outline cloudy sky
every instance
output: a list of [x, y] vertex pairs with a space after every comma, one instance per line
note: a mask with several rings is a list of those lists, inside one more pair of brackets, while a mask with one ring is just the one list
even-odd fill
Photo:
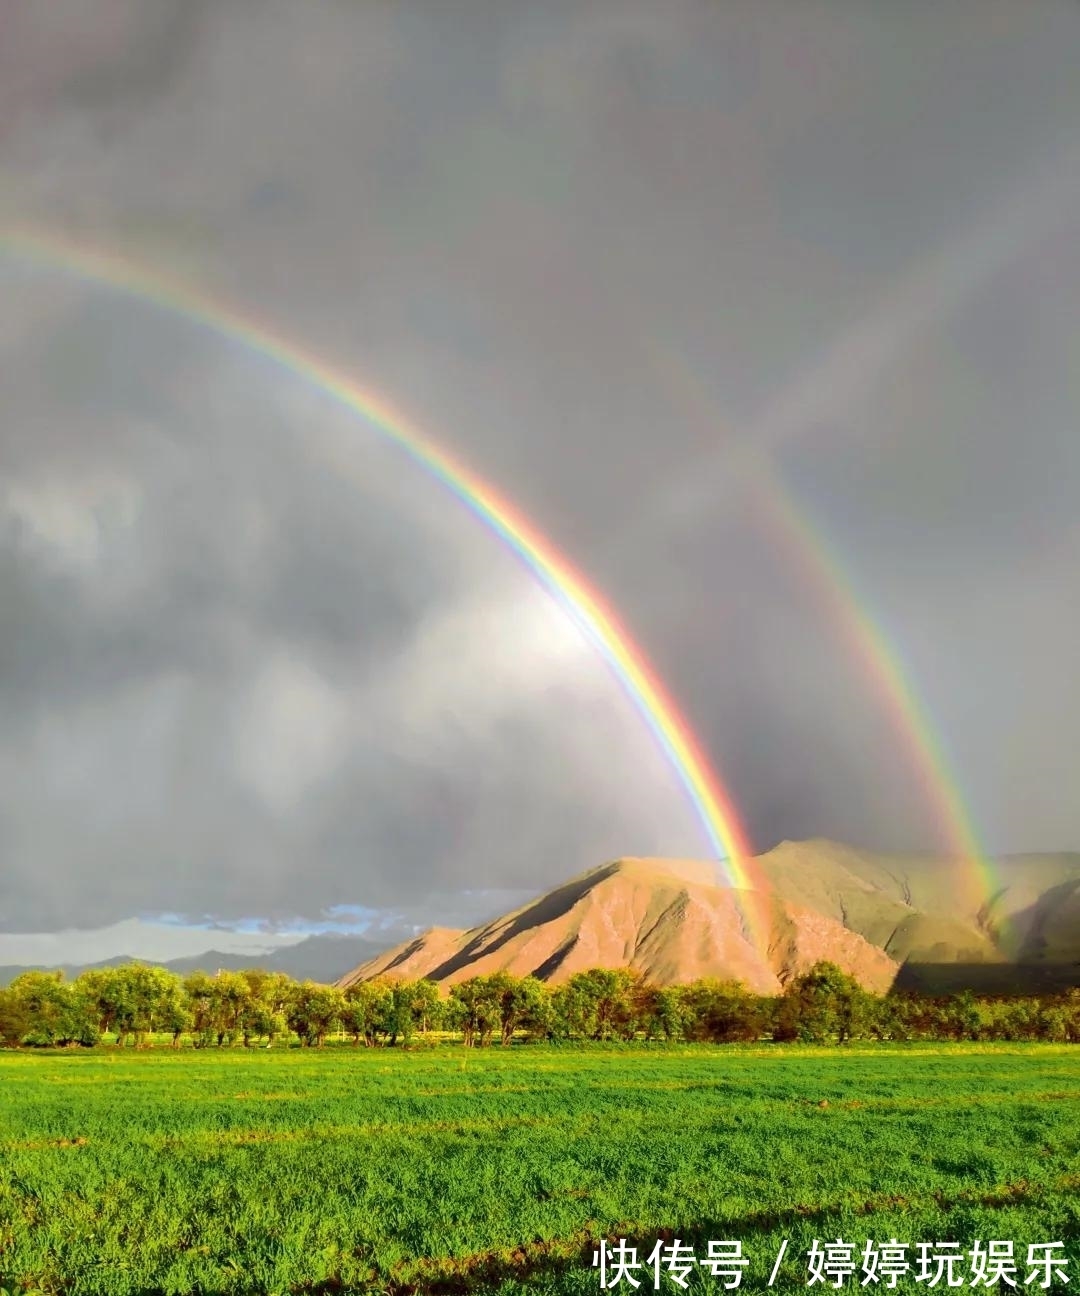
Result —
[[[518, 507], [608, 600], [677, 700], [732, 795], [756, 849], [815, 834], [892, 850], [948, 848], [925, 759], [865, 651], [869, 627], [899, 666], [989, 851], [1080, 849], [1080, 433], [1080, 12], [1073, 3], [712, 0], [660, 4], [192, 0], [0, 1], [0, 227], [118, 256], [211, 294], [382, 395]], [[205, 924], [274, 935], [370, 920], [405, 926], [482, 917], [615, 854], [703, 854], [708, 843], [676, 777], [605, 663], [522, 565], [441, 486], [313, 384], [183, 315], [27, 255], [0, 232], [0, 932], [0, 962], [36, 957], [32, 935], [80, 930], [79, 956], [116, 953], [117, 939], [177, 953], [207, 946]]]

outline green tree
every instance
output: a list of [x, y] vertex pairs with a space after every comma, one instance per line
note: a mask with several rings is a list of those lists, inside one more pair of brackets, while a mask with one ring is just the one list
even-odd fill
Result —
[[334, 986], [322, 985], [308, 980], [293, 986], [286, 1012], [288, 1026], [300, 1037], [302, 1045], [321, 1047], [326, 1037], [340, 1021], [345, 1009], [345, 1001], [342, 991]]
[[117, 1045], [121, 1043], [128, 1032], [132, 1011], [130, 1000], [130, 982], [120, 965], [87, 970], [79, 975], [75, 983], [89, 1010], [96, 1019], [97, 1029], [101, 1037], [115, 1032]]
[[529, 1028], [536, 1024], [542, 1014], [546, 992], [543, 983], [533, 976], [518, 977], [506, 971], [499, 971], [486, 978], [487, 991], [497, 1006], [500, 1041], [503, 1046], [509, 1045], [518, 1028]]
[[268, 972], [262, 969], [247, 969], [238, 974], [247, 987], [240, 1000], [236, 1025], [244, 1047], [250, 1047], [253, 1039], [266, 1040], [266, 1046], [270, 1047], [274, 1040], [288, 1029], [286, 1019], [292, 984], [291, 979], [281, 972]]
[[0, 989], [0, 1043], [6, 1046], [16, 1046], [21, 1044], [31, 1029], [31, 1018], [24, 999], [7, 987]]
[[157, 1013], [156, 1028], [171, 1035], [171, 1047], [175, 1049], [180, 1047], [181, 1038], [185, 1032], [191, 1029], [192, 1019], [182, 981], [177, 977], [159, 1003]]
[[165, 968], [134, 963], [116, 969], [122, 979], [126, 980], [129, 1009], [128, 1027], [138, 1045], [144, 1043], [147, 1037], [158, 1029], [174, 1031], [183, 1006], [183, 987], [179, 977]]
[[440, 1024], [442, 1019], [442, 999], [437, 983], [425, 978], [403, 984], [402, 994], [407, 998], [415, 1029], [425, 1035]]
[[367, 1047], [375, 1046], [387, 1032], [387, 1026], [392, 1015], [393, 995], [392, 987], [382, 980], [356, 982], [344, 990], [344, 1005], [341, 1018], [343, 1028], [352, 1035], [354, 1043], [358, 1044], [362, 1039]]
[[614, 969], [591, 969], [574, 974], [566, 983], [558, 988], [553, 997], [554, 1014], [557, 1031], [568, 1036], [599, 1040], [618, 1038], [629, 1039], [635, 1034], [638, 1024], [635, 1017], [635, 995], [641, 981], [640, 975], [629, 968]]
[[1049, 1041], [1080, 1043], [1080, 988], [1071, 988], [1063, 994], [1043, 1002], [1040, 1011], [1040, 1037]]
[[758, 1039], [768, 1025], [768, 1002], [750, 993], [741, 982], [710, 979], [699, 980], [682, 987], [681, 1004], [685, 1035], [688, 1039], [712, 1042], [748, 1042]]
[[408, 1047], [417, 1031], [426, 1032], [441, 1015], [441, 1005], [438, 987], [428, 979], [408, 980], [394, 980], [385, 981], [384, 997], [382, 1001], [383, 1017], [382, 1028], [390, 1046], [395, 1046], [400, 1041], [404, 1047]]
[[242, 1037], [246, 1015], [251, 1011], [252, 989], [244, 974], [220, 969], [213, 977], [204, 972], [193, 972], [184, 979], [183, 988], [197, 1047], [224, 1046]]
[[196, 971], [186, 976], [183, 981], [184, 991], [195, 1047], [206, 1047], [213, 1043], [216, 1031], [216, 1016], [218, 1004], [213, 984], [213, 978], [204, 972]]
[[484, 1046], [490, 1043], [495, 1031], [501, 1029], [502, 1016], [499, 986], [488, 976], [477, 976], [458, 983], [451, 987], [450, 994], [452, 1020], [459, 1022], [465, 1046], [470, 1047], [477, 1044]]
[[62, 972], [27, 971], [15, 978], [8, 989], [9, 1026], [25, 1025], [22, 1041], [39, 1045], [93, 1044], [97, 1038], [95, 1022], [84, 1001], [71, 984], [64, 982]]
[[170, 1031], [176, 1041], [187, 1024], [187, 1014], [182, 982], [176, 975], [164, 968], [140, 963], [130, 963], [116, 966], [89, 970], [81, 974], [74, 984], [87, 1012], [93, 1017], [99, 1036], [115, 1032], [118, 1045], [130, 1036], [136, 1044], [142, 1044], [154, 1031]]
[[646, 1039], [670, 1041], [682, 1039], [686, 1023], [683, 1002], [684, 986], [656, 986], [644, 980], [634, 991], [634, 1015]]
[[795, 1038], [808, 1042], [844, 1042], [868, 1034], [876, 1000], [855, 979], [830, 962], [819, 962], [804, 974], [794, 979], [786, 991], [780, 1007], [776, 1038]]

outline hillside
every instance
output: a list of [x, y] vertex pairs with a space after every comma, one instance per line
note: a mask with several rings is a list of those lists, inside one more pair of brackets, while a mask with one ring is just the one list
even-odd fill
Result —
[[769, 888], [761, 940], [751, 940], [738, 892], [719, 884], [714, 865], [695, 861], [627, 858], [590, 870], [502, 917], [466, 932], [437, 927], [360, 964], [338, 981], [342, 986], [383, 975], [426, 976], [447, 984], [500, 969], [559, 982], [590, 966], [630, 966], [659, 983], [683, 982], [706, 976], [736, 978], [760, 993], [772, 992], [820, 959], [830, 959], [878, 991], [898, 983], [932, 989], [1041, 987], [1080, 982], [1080, 854], [1011, 857], [992, 863], [991, 892], [968, 863], [931, 856], [874, 854], [824, 840], [781, 844], [755, 861]]

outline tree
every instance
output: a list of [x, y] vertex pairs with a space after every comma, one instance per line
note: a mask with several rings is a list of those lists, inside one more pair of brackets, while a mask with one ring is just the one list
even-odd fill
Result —
[[501, 1028], [502, 1015], [500, 986], [488, 976], [477, 976], [458, 983], [450, 989], [451, 1015], [460, 1025], [465, 1046], [470, 1047], [476, 1044], [483, 1046], [489, 1044], [496, 1030]]
[[132, 1013], [130, 1001], [130, 982], [119, 965], [88, 970], [80, 974], [75, 983], [89, 1010], [95, 1018], [99, 1035], [104, 1036], [115, 1031], [117, 1044], [121, 1043], [128, 1030]]
[[214, 979], [204, 972], [193, 972], [184, 979], [183, 986], [188, 1009], [195, 1047], [208, 1047], [215, 1038], [216, 1016], [219, 1005], [214, 987]]
[[340, 1020], [345, 1008], [343, 992], [335, 986], [322, 985], [309, 980], [293, 986], [286, 1012], [288, 1026], [297, 1033], [303, 1045], [321, 1047], [327, 1035]]
[[172, 1032], [175, 1044], [187, 1024], [187, 1009], [182, 983], [176, 975], [164, 968], [135, 962], [116, 966], [87, 970], [73, 983], [87, 1011], [93, 1018], [99, 1035], [115, 1032], [117, 1045], [130, 1036], [137, 1045], [144, 1043], [148, 1035], [159, 1030]]
[[413, 1006], [414, 1002], [413, 990], [415, 983], [407, 981], [390, 981], [389, 986], [389, 998], [386, 1009], [385, 1031], [389, 1036], [388, 1045], [393, 1048], [400, 1038], [403, 1046], [408, 1048], [416, 1027], [416, 1017]]
[[487, 977], [487, 990], [497, 1007], [501, 1044], [507, 1047], [518, 1029], [535, 1025], [542, 1011], [546, 994], [546, 987], [534, 976], [517, 977], [506, 971], [500, 971]]
[[437, 984], [425, 977], [415, 981], [403, 983], [401, 993], [408, 1005], [408, 1010], [411, 1015], [413, 1025], [421, 1034], [425, 1034], [442, 1020], [442, 999]]
[[635, 994], [641, 982], [640, 974], [628, 968], [614, 969], [592, 969], [574, 974], [566, 983], [558, 988], [553, 997], [555, 1029], [566, 1036], [600, 1040], [616, 1038], [630, 1039], [636, 1033], [637, 1025], [634, 1012]]
[[266, 1039], [268, 1048], [276, 1037], [288, 1030], [286, 1018], [292, 983], [288, 976], [279, 972], [270, 972], [260, 969], [247, 969], [239, 974], [248, 987], [240, 1007], [238, 1026], [243, 1045], [250, 1048], [252, 1039]]
[[942, 1028], [947, 1002], [921, 993], [907, 992], [888, 996], [882, 1008], [879, 1019], [889, 1038], [909, 1040], [945, 1038]]
[[163, 968], [134, 962], [115, 970], [126, 980], [128, 988], [129, 1018], [128, 1025], [137, 1045], [144, 1043], [146, 1037], [159, 1028], [176, 1032], [177, 1021], [183, 1017], [183, 990], [181, 981], [175, 974]]
[[808, 1042], [843, 1042], [864, 1035], [868, 1032], [875, 1000], [855, 979], [830, 962], [818, 962], [806, 973], [794, 979], [787, 989], [780, 1007], [776, 1038], [796, 1038]]
[[392, 1011], [392, 987], [383, 980], [356, 982], [345, 989], [341, 1021], [344, 1029], [351, 1033], [356, 1045], [362, 1039], [367, 1047], [373, 1047], [386, 1032]]
[[1080, 1043], [1080, 987], [1074, 987], [1052, 1000], [1043, 1004], [1041, 1012], [1041, 1038], [1061, 1042]]
[[0, 988], [0, 1043], [6, 1046], [16, 1046], [21, 1044], [31, 1029], [31, 1017], [25, 1002], [18, 994], [12, 992], [10, 988]]
[[216, 975], [210, 976], [203, 972], [190, 973], [184, 980], [183, 986], [197, 1047], [207, 1047], [212, 1044], [222, 1047], [243, 1036], [246, 1025], [249, 1040], [253, 1030], [252, 1017], [254, 993], [246, 974], [233, 971], [219, 970]]
[[171, 986], [158, 1005], [156, 1024], [156, 1028], [171, 1035], [171, 1047], [175, 1049], [179, 1048], [182, 1035], [191, 1028], [192, 1017], [182, 983], [177, 976], [174, 986]]
[[643, 980], [634, 992], [634, 1015], [646, 1039], [670, 1041], [683, 1038], [686, 1025], [684, 1007], [684, 987], [678, 986], [659, 987]]
[[[971, 989], [966, 989], [959, 994], [952, 996], [944, 1002], [940, 1022], [945, 1038], [960, 1040], [979, 1040], [982, 1023], [979, 1005]], [[943, 1038], [940, 1033], [937, 1038]]]
[[768, 1012], [766, 1003], [761, 997], [750, 994], [741, 982], [710, 979], [700, 979], [683, 987], [680, 999], [685, 1034], [688, 1039], [713, 1042], [749, 1042], [759, 1038], [767, 1024]]
[[48, 1046], [76, 1043], [91, 1045], [98, 1039], [94, 1021], [85, 1003], [70, 984], [64, 982], [62, 972], [28, 971], [13, 979], [6, 996], [7, 1002], [8, 1030], [23, 1028], [19, 1041]]

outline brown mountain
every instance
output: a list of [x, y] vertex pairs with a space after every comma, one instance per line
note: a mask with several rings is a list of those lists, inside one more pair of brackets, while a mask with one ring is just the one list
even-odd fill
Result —
[[772, 992], [820, 959], [831, 959], [872, 989], [885, 990], [897, 982], [949, 989], [966, 984], [992, 989], [1080, 982], [1080, 854], [1013, 857], [993, 862], [990, 894], [968, 863], [929, 856], [881, 855], [822, 840], [782, 844], [755, 861], [760, 876], [758, 940], [751, 935], [740, 892], [720, 884], [715, 865], [696, 861], [627, 858], [590, 870], [507, 915], [465, 932], [436, 927], [359, 965], [337, 983], [342, 986], [383, 975], [426, 976], [447, 984], [500, 969], [559, 982], [588, 967], [633, 966], [658, 983], [683, 982], [706, 976], [738, 979], [759, 992]]

